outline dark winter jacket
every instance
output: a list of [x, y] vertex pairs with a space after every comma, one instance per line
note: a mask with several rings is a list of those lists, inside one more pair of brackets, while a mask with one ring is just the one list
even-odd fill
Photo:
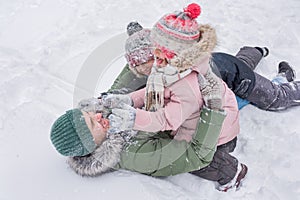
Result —
[[255, 83], [255, 75], [252, 69], [251, 69], [243, 62], [234, 56], [224, 53], [213, 53], [212, 56], [211, 61], [211, 65], [213, 72], [221, 78], [235, 94], [236, 95], [244, 99], [248, 97], [251, 93], [254, 87]]
[[95, 176], [116, 169], [124, 169], [153, 176], [168, 176], [198, 170], [208, 165], [212, 160], [215, 152], [218, 138], [226, 114], [206, 109], [201, 110], [200, 118], [196, 132], [191, 142], [179, 141], [173, 139], [168, 132], [160, 132], [156, 134], [152, 134], [143, 132], [139, 132], [136, 136], [127, 141], [121, 134], [111, 134], [102, 144], [98, 146], [94, 152], [86, 156], [80, 157], [70, 157], [68, 161], [69, 165], [77, 173], [83, 176]]

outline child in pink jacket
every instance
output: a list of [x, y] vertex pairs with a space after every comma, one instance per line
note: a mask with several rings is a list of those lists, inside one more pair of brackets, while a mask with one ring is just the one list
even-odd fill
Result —
[[[110, 117], [112, 131], [132, 129], [151, 132], [155, 132], [169, 130], [176, 140], [182, 140], [191, 141], [199, 119], [199, 115], [201, 108], [205, 105], [213, 109], [223, 110], [227, 113], [218, 142], [218, 147], [213, 160], [209, 166], [193, 173], [201, 177], [211, 180], [218, 181], [220, 190], [225, 191], [230, 188], [235, 187], [239, 187], [241, 181], [247, 172], [247, 167], [229, 154], [234, 149], [236, 141], [236, 137], [239, 132], [238, 109], [234, 93], [230, 90], [224, 82], [213, 74], [210, 68], [210, 54], [216, 44], [216, 35], [214, 29], [208, 25], [199, 25], [195, 19], [200, 13], [200, 7], [196, 4], [191, 4], [182, 12], [177, 12], [165, 15], [155, 24], [151, 32], [151, 37], [156, 48], [154, 52], [156, 60], [151, 73], [148, 78], [146, 88], [140, 90], [132, 93], [128, 97], [115, 95], [114, 97], [107, 97], [104, 101], [112, 107], [116, 106], [128, 109], [113, 109], [112, 114]], [[136, 109], [130, 108], [121, 103], [132, 104]]]
[[[197, 67], [193, 67], [191, 71], [188, 75], [168, 86], [165, 86], [162, 97], [164, 98], [164, 103], [162, 107], [153, 112], [147, 110], [141, 109], [144, 105], [147, 88], [139, 90], [130, 94], [133, 104], [136, 109], [136, 117], [133, 129], [151, 132], [155, 132], [168, 130], [172, 130], [171, 135], [174, 135], [174, 139], [181, 140], [191, 141], [193, 135], [197, 125], [201, 108], [204, 106], [203, 97], [199, 89], [198, 76], [199, 71], [204, 68], [208, 69], [209, 65], [209, 56], [205, 56], [202, 61]], [[222, 105], [220, 108], [226, 112], [226, 116], [218, 143], [218, 145], [222, 145], [235, 138], [239, 132], [239, 113], [234, 93], [230, 90], [224, 82], [220, 80], [221, 90], [221, 99], [223, 99]], [[147, 86], [150, 81], [151, 75], [149, 76]]]

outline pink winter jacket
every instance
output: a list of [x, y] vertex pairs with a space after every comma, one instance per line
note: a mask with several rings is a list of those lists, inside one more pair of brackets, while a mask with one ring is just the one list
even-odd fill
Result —
[[[137, 109], [136, 115], [135, 124], [133, 129], [142, 131], [155, 132], [168, 130], [172, 130], [172, 134], [176, 140], [184, 140], [190, 142], [195, 131], [199, 118], [201, 109], [203, 105], [203, 99], [199, 89], [198, 76], [199, 69], [207, 68], [208, 63], [208, 59], [205, 59], [192, 73], [168, 87], [165, 88], [164, 95], [165, 104], [163, 108], [155, 112], [149, 112], [141, 109]], [[237, 104], [234, 93], [228, 88], [226, 84], [222, 81], [224, 87], [223, 90], [223, 98], [226, 102], [223, 102], [223, 108], [227, 114], [221, 130], [221, 134], [219, 138], [218, 145], [226, 143], [236, 137], [239, 132], [239, 116]], [[146, 90], [145, 88], [130, 94], [134, 104], [134, 108], [142, 108], [144, 104], [144, 99]]]

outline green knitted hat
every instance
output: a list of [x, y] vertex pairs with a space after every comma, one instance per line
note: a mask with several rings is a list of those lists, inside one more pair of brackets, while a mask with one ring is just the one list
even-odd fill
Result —
[[68, 111], [57, 119], [54, 123], [51, 129], [51, 134], [50, 138], [54, 146], [59, 153], [65, 156], [72, 156], [70, 157], [79, 156], [83, 156], [88, 154], [94, 151], [96, 147], [93, 137], [90, 131], [87, 126], [84, 118], [82, 112], [78, 109], [74, 109]]

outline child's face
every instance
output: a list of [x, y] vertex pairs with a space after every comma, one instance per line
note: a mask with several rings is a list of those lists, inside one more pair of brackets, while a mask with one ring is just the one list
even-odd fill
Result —
[[153, 66], [154, 60], [150, 60], [147, 62], [142, 64], [135, 67], [136, 71], [141, 74], [148, 76], [150, 75], [152, 66]]
[[103, 118], [101, 113], [88, 112], [82, 111], [85, 121], [90, 131], [91, 132], [95, 142], [98, 145], [102, 143], [105, 140], [107, 131], [109, 128], [109, 120]]
[[170, 59], [174, 57], [175, 55], [174, 53], [169, 51], [165, 49], [156, 48], [154, 51], [154, 56], [156, 57], [156, 61], [157, 67], [165, 67], [168, 63], [168, 59]]

